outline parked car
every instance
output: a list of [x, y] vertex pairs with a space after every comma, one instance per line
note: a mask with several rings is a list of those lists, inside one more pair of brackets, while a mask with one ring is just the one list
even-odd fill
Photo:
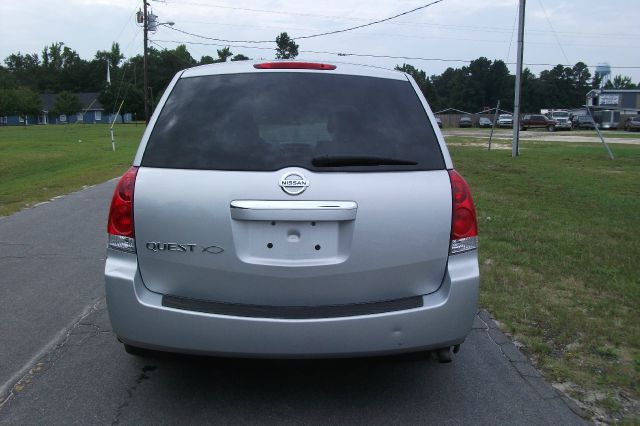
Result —
[[545, 128], [549, 131], [552, 132], [556, 130], [557, 122], [548, 118], [547, 116], [540, 114], [526, 114], [520, 121], [520, 130], [525, 131], [530, 128]]
[[489, 118], [484, 117], [480, 117], [479, 122], [479, 127], [484, 128], [489, 128], [493, 126], [493, 124]]
[[572, 122], [573, 128], [582, 129], [595, 129], [595, 124], [591, 116], [587, 115], [578, 115], [573, 117]]
[[472, 120], [470, 116], [462, 116], [459, 120], [459, 127], [462, 128], [468, 128], [472, 127]]
[[639, 131], [640, 129], [640, 116], [634, 116], [636, 117], [627, 118], [625, 122], [624, 129], [627, 131]]
[[438, 116], [436, 116], [436, 121], [437, 125], [441, 130], [443, 126], [441, 118]]
[[119, 181], [114, 192], [108, 220], [108, 243], [105, 275], [107, 304], [113, 331], [129, 353], [142, 354], [152, 350], [240, 357], [341, 357], [427, 351], [435, 351], [441, 362], [448, 362], [469, 333], [476, 313], [479, 284], [476, 214], [469, 187], [455, 169], [435, 119], [430, 121], [430, 108], [411, 75], [367, 66], [286, 61], [240, 61], [196, 67], [178, 72], [163, 95], [144, 134], [132, 166]]
[[498, 118], [498, 127], [503, 128], [503, 127], [507, 127], [509, 128], [513, 127], [513, 115], [511, 114], [500, 114]]
[[547, 115], [547, 117], [555, 122], [555, 129], [560, 130], [572, 130], [572, 123], [570, 119], [570, 115], [568, 111], [564, 110], [556, 110], [554, 111], [550, 111]]

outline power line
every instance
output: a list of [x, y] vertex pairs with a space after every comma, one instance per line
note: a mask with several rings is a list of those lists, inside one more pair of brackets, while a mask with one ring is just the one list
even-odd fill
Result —
[[228, 43], [246, 43], [255, 44], [270, 43], [274, 43], [274, 40], [232, 40], [216, 38], [188, 32], [174, 27], [176, 26], [167, 27], [171, 30], [178, 32], [195, 37], [208, 40], [214, 41], [218, 41]]
[[[401, 16], [407, 15], [420, 10], [424, 9], [441, 2], [445, 0], [434, 0], [434, 1], [404, 12], [385, 18], [348, 28], [310, 35], [295, 37], [291, 37], [292, 40], [296, 40], [307, 39], [330, 35], [342, 33], [374, 25], [395, 19]], [[174, 27], [169, 27], [169, 29], [188, 35], [204, 39], [229, 43], [248, 43], [253, 44], [270, 43], [274, 43], [274, 40], [232, 40], [216, 38], [188, 32]]]
[[566, 62], [570, 62], [565, 52], [557, 34], [551, 22], [543, 5], [542, 0], [538, 0], [538, 2], [549, 25], [551, 29], [559, 47], [564, 57]]
[[[188, 1], [165, 3], [171, 5], [182, 5], [245, 11], [257, 13], [264, 13], [293, 16], [310, 17], [325, 19], [333, 19], [357, 21], [366, 21], [366, 19], [353, 17], [330, 15], [296, 12], [288, 12], [264, 9], [258, 9], [196, 2]], [[418, 22], [396, 21], [387, 23], [393, 25], [416, 26], [422, 27], [427, 26], [449, 29], [464, 29], [469, 31], [488, 32], [512, 33], [512, 28], [504, 27], [496, 27], [474, 26], [455, 25], [429, 22]], [[555, 31], [559, 34], [571, 34], [577, 37], [588, 37], [627, 38], [639, 37], [640, 33], [605, 33], [570, 31]], [[543, 30], [527, 29], [525, 33], [553, 33], [549, 30]], [[231, 24], [221, 24], [224, 25], [233, 25]], [[200, 22], [207, 24], [208, 22]]]
[[265, 50], [274, 51], [277, 49], [270, 47], [249, 46], [233, 44], [225, 44], [200, 42], [190, 41], [168, 40], [162, 40], [158, 39], [152, 40], [150, 38], [150, 41], [160, 47], [165, 48], [161, 46], [156, 42], [169, 43], [183, 44], [198, 45], [210, 46], [223, 47], [229, 47], [245, 49]]
[[136, 10], [139, 7], [136, 1], [136, 5], [135, 3], [133, 10], [129, 15], [125, 23], [121, 29], [118, 35], [115, 39], [115, 40], [119, 40], [123, 33], [125, 29], [125, 28], [133, 21], [131, 20], [135, 14]]
[[514, 13], [514, 18], [509, 45], [508, 50], [507, 57], [506, 55], [506, 60], [509, 60], [512, 44], [516, 26], [516, 24], [518, 16], [517, 9], [515, 15]]
[[[322, 51], [310, 50], [299, 50], [300, 53], [326, 54], [344, 57], [365, 57], [381, 59], [395, 59], [414, 60], [444, 62], [451, 62], [468, 63], [472, 61], [468, 59], [430, 58], [411, 56], [389, 55], [373, 54], [368, 54], [345, 52]], [[219, 44], [213, 43], [171, 40], [161, 40], [157, 39], [152, 42], [175, 43], [180, 44], [205, 45], [223, 47], [230, 47], [244, 49], [268, 50], [275, 51], [274, 48], [241, 45]], [[558, 65], [566, 67], [571, 67], [576, 64], [529, 63], [525, 63], [522, 65], [531, 66], [549, 66], [554, 67]], [[620, 66], [610, 65], [611, 68], [620, 69], [640, 69], [640, 66]], [[515, 65], [515, 62], [503, 61], [508, 65]], [[594, 67], [594, 65], [585, 65], [588, 67]]]
[[[365, 35], [368, 37], [372, 36], [381, 37], [394, 37], [418, 39], [431, 40], [445, 40], [468, 41], [490, 43], [505, 43], [504, 39], [489, 39], [467, 38], [439, 36], [423, 36], [412, 34], [396, 34], [375, 32]], [[242, 25], [217, 22], [204, 22], [188, 21], [194, 23], [213, 25], [219, 25], [239, 27], [270, 28], [282, 29], [280, 26], [265, 26], [245, 24]], [[202, 36], [198, 34], [190, 33], [183, 30], [176, 30], [184, 34], [200, 38], [204, 37], [209, 40], [214, 41], [219, 41], [229, 43], [240, 43], [245, 42], [252, 43], [257, 43], [257, 41], [236, 40], [231, 40]], [[590, 43], [565, 43], [565, 46], [582, 46], [594, 48], [610, 48], [610, 45], [598, 45]], [[557, 42], [528, 41], [528, 44], [553, 45]], [[515, 29], [515, 23], [511, 35], [508, 52], [506, 59], [510, 57], [511, 46]], [[635, 49], [640, 48], [634, 45], [627, 46], [625, 47]], [[264, 43], [270, 43], [274, 40], [265, 40]], [[515, 16], [517, 21], [517, 13]], [[167, 27], [175, 30], [175, 28]]]
[[306, 39], [335, 34], [342, 33], [366, 27], [392, 20], [401, 16], [407, 15], [414, 12], [427, 8], [445, 0], [436, 0], [429, 3], [415, 8], [395, 15], [390, 17], [371, 22], [364, 24], [340, 30], [333, 31], [310, 35], [306, 36], [294, 37], [294, 40]]

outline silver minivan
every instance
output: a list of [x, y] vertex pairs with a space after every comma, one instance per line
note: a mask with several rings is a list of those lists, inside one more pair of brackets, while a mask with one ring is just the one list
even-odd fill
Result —
[[469, 188], [454, 167], [431, 110], [414, 80], [405, 73], [366, 66], [288, 61], [261, 62], [243, 61], [196, 67], [179, 72], [168, 86], [143, 136], [131, 168], [121, 178], [115, 190], [108, 219], [108, 244], [105, 274], [108, 309], [113, 330], [128, 352], [139, 354], [151, 350], [238, 357], [346, 357], [435, 351], [441, 361], [449, 361], [470, 331], [476, 311], [479, 283], [476, 213]]

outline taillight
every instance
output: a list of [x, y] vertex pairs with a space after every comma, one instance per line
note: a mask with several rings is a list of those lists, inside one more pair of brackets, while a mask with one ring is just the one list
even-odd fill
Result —
[[450, 242], [450, 254], [454, 254], [466, 252], [477, 248], [477, 221], [475, 208], [469, 187], [463, 178], [454, 170], [449, 170], [449, 174], [452, 190], [452, 222]]
[[254, 64], [254, 68], [259, 69], [300, 69], [323, 70], [334, 70], [337, 68], [335, 65], [323, 63], [301, 62], [291, 62], [283, 61], [281, 62], [270, 62]]
[[120, 179], [114, 191], [110, 208], [108, 220], [109, 247], [120, 251], [135, 252], [135, 236], [133, 216], [133, 207], [135, 183], [138, 167], [131, 167]]

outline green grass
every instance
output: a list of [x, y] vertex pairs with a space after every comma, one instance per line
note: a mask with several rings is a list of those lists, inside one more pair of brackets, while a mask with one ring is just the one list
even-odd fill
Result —
[[116, 152], [112, 151], [108, 127], [104, 125], [60, 125], [17, 127], [12, 126], [0, 127], [0, 216], [4, 216], [59, 195], [78, 190], [84, 186], [99, 183], [122, 174], [131, 163], [141, 136], [145, 126], [131, 124], [115, 126]]
[[[638, 406], [640, 379], [640, 187], [640, 146], [615, 145], [617, 160], [609, 160], [602, 146], [591, 144], [560, 144], [522, 143], [521, 156], [513, 160], [510, 149], [487, 150], [467, 143], [478, 143], [476, 138], [447, 138], [456, 165], [472, 188], [479, 218], [481, 277], [481, 305], [489, 310], [525, 348], [552, 381], [575, 384], [573, 394], [580, 401], [597, 392], [605, 397], [590, 404], [594, 410], [602, 410], [614, 418], [625, 415], [621, 409], [629, 397]], [[626, 415], [637, 419], [639, 412], [632, 409]]]

